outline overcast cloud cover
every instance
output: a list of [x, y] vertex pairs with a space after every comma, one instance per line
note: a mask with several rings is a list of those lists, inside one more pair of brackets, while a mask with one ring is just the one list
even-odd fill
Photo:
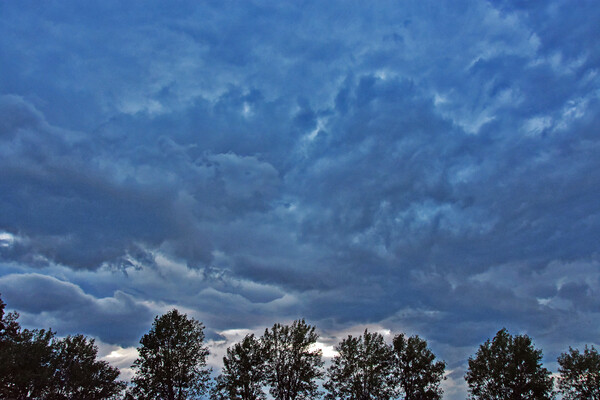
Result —
[[447, 399], [465, 398], [464, 365], [477, 346], [501, 328], [531, 335], [544, 352], [547, 367], [556, 372], [556, 356], [570, 346], [600, 343], [600, 76], [600, 8], [596, 1], [416, 1], [243, 1], [237, 2], [3, 1], [0, 6], [0, 292], [9, 309], [18, 310], [25, 327], [53, 327], [59, 334], [82, 333], [96, 337], [109, 361], [128, 368], [140, 336], [149, 329], [153, 317], [175, 306], [204, 322], [217, 365], [220, 352], [247, 332], [302, 317], [319, 328], [326, 353], [349, 332], [360, 333], [366, 326], [382, 332], [418, 334], [426, 338], [438, 356], [448, 361]]

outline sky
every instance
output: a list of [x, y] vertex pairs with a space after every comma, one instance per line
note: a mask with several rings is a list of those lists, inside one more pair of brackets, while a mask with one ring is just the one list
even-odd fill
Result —
[[247, 333], [303, 317], [318, 328], [326, 357], [343, 337], [369, 330], [381, 332], [389, 342], [398, 332], [424, 337], [438, 357], [447, 362], [446, 399], [464, 399], [466, 362], [480, 344], [504, 327], [514, 334], [529, 334], [543, 351], [545, 365], [556, 373], [556, 357], [570, 346], [599, 345], [600, 329], [600, 8], [596, 1], [262, 1], [22, 1], [0, 2], [0, 291], [8, 309], [19, 311], [22, 326], [33, 328], [52, 327], [60, 335], [82, 333], [95, 338], [102, 355], [129, 376], [139, 338], [150, 329], [153, 318], [175, 307], [204, 323], [215, 369], [226, 348]]

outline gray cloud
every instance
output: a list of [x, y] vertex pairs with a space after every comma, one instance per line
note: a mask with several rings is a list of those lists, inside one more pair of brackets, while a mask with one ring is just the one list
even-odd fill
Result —
[[[96, 298], [83, 292], [77, 285], [48, 276], [35, 273], [6, 275], [0, 278], [0, 289], [5, 300], [14, 308], [22, 312], [21, 320], [24, 324], [42, 327], [51, 327], [62, 335], [71, 334], [80, 332], [97, 336], [102, 340], [112, 343], [125, 343], [130, 345], [138, 342], [135, 338], [145, 331], [153, 313], [147, 306], [127, 294], [117, 291], [112, 297]], [[27, 297], [22, 295], [28, 293]]]
[[[72, 304], [76, 311], [106, 299], [135, 308], [143, 301], [192, 309], [213, 330], [250, 329], [305, 315], [327, 330], [338, 331], [368, 322], [420, 333], [444, 349], [456, 371], [463, 371], [466, 353], [502, 327], [533, 334], [555, 354], [570, 343], [594, 342], [596, 312], [599, 221], [598, 92], [597, 9], [591, 1], [575, 7], [564, 1], [518, 4], [477, 1], [447, 4], [379, 2], [375, 7], [341, 2], [294, 4], [267, 3], [165, 4], [45, 4], [32, 11], [4, 4], [5, 23], [0, 28], [1, 74], [0, 89], [0, 252], [3, 279], [21, 279], [40, 293], [48, 284], [63, 293], [54, 307]], [[59, 312], [35, 308], [37, 298], [12, 306], [27, 313], [27, 318]], [[127, 342], [132, 331], [123, 331], [110, 340]], [[104, 332], [90, 322], [89, 332]]]

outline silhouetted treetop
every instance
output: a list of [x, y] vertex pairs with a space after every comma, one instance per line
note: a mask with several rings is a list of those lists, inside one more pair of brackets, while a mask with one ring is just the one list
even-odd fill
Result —
[[576, 349], [570, 348], [568, 352], [561, 354], [558, 358], [560, 376], [558, 380], [559, 389], [565, 400], [577, 400], [581, 399], [596, 400], [600, 400], [600, 355], [594, 346], [589, 347], [585, 346], [583, 353]]
[[541, 365], [542, 351], [534, 347], [530, 338], [526, 335], [511, 336], [506, 329], [501, 329], [492, 340], [488, 340], [480, 346], [475, 356], [468, 359], [468, 368], [465, 378], [469, 387], [470, 398], [484, 400], [501, 399], [514, 400], [521, 399], [544, 400], [553, 398], [553, 379], [549, 371]]
[[133, 386], [131, 393], [136, 399], [155, 399], [174, 400], [193, 399], [200, 398], [208, 389], [209, 376], [210, 370], [206, 368], [206, 359], [209, 353], [208, 349], [204, 345], [204, 328], [203, 324], [174, 309], [164, 315], [156, 317], [149, 332], [141, 338], [138, 350], [139, 356], [133, 366], [136, 372], [132, 382]]

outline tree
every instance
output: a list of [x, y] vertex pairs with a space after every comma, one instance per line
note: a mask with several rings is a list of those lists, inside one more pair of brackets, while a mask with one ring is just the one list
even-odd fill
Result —
[[198, 398], [206, 392], [210, 372], [206, 367], [206, 359], [209, 353], [207, 348], [203, 345], [204, 339], [204, 328], [203, 324], [182, 314], [178, 310], [174, 309], [166, 314], [156, 317], [150, 331], [141, 338], [138, 350], [139, 356], [132, 366], [136, 372], [132, 380], [133, 387], [131, 393], [136, 399], [178, 400]]
[[52, 375], [51, 365], [53, 360], [52, 343], [55, 333], [50, 330], [34, 330], [22, 329], [18, 321], [19, 314], [15, 312], [5, 313], [5, 304], [0, 297], [0, 399], [23, 399], [44, 398], [48, 393]]
[[0, 351], [7, 342], [14, 340], [18, 334], [21, 328], [17, 321], [19, 315], [15, 312], [12, 312], [5, 315], [5, 304], [0, 297]]
[[575, 349], [569, 348], [568, 353], [562, 353], [558, 358], [560, 376], [558, 380], [558, 385], [564, 399], [569, 400], [576, 400], [580, 399], [593, 400], [600, 400], [600, 354], [593, 346], [590, 348], [586, 345], [583, 353]]
[[248, 400], [265, 399], [265, 394], [262, 389], [265, 376], [265, 355], [262, 347], [259, 341], [252, 335], [247, 335], [242, 341], [227, 349], [227, 354], [223, 359], [223, 366], [222, 373], [217, 377], [215, 386], [213, 391], [212, 398], [216, 400], [224, 399], [235, 400]]
[[31, 330], [21, 328], [17, 320], [19, 315], [15, 312], [4, 314], [5, 305], [0, 298], [0, 399], [31, 399], [48, 400], [81, 399], [90, 400], [113, 399], [124, 389], [124, 383], [116, 380], [120, 372], [104, 361], [96, 361], [97, 349], [93, 339], [87, 339], [83, 334], [58, 340], [52, 330], [37, 329]]
[[490, 400], [494, 399], [519, 400], [544, 400], [553, 398], [553, 380], [549, 371], [541, 366], [542, 351], [534, 348], [531, 339], [526, 335], [511, 336], [506, 329], [502, 329], [496, 335], [492, 341], [488, 340], [480, 346], [475, 357], [468, 360], [468, 369], [464, 379], [468, 382], [470, 399]]
[[442, 361], [435, 361], [435, 356], [431, 350], [427, 347], [427, 342], [417, 336], [413, 336], [406, 338], [403, 334], [399, 334], [393, 339], [394, 363], [394, 374], [401, 393], [403, 394], [405, 400], [437, 400], [442, 398], [442, 391], [440, 384], [444, 377], [444, 373], [446, 364]]
[[4, 312], [6, 304], [3, 302], [1, 298], [0, 299], [0, 344], [5, 334], [5, 329]]
[[307, 324], [302, 320], [296, 320], [291, 326], [275, 324], [271, 330], [267, 329], [261, 339], [265, 348], [266, 362], [265, 381], [270, 387], [270, 393], [277, 400], [297, 400], [313, 398], [318, 395], [316, 380], [323, 376], [322, 368], [323, 364], [321, 351], [314, 348], [319, 335], [315, 334], [315, 328]]
[[46, 399], [50, 391], [53, 373], [52, 366], [54, 359], [52, 340], [55, 334], [52, 330], [36, 330], [21, 329], [16, 320], [19, 314], [10, 312], [5, 320], [7, 326], [11, 326], [13, 331], [2, 339], [2, 345], [0, 351], [0, 399]]
[[390, 346], [386, 344], [382, 335], [378, 333], [369, 333], [366, 329], [363, 336], [355, 337], [349, 336], [336, 347], [338, 354], [333, 358], [332, 363], [328, 370], [328, 380], [324, 386], [328, 392], [325, 399], [332, 400], [336, 399], [351, 400], [367, 400], [371, 399], [384, 400], [392, 398], [394, 394], [394, 389], [391, 375], [392, 371], [392, 351]]
[[117, 380], [119, 373], [118, 369], [109, 365], [106, 361], [100, 361], [96, 359], [98, 350], [93, 339], [89, 339], [82, 335], [74, 335], [54, 342], [54, 372], [52, 380], [52, 390], [47, 400], [84, 399], [88, 400], [111, 399], [117, 398], [125, 388], [125, 383]]

